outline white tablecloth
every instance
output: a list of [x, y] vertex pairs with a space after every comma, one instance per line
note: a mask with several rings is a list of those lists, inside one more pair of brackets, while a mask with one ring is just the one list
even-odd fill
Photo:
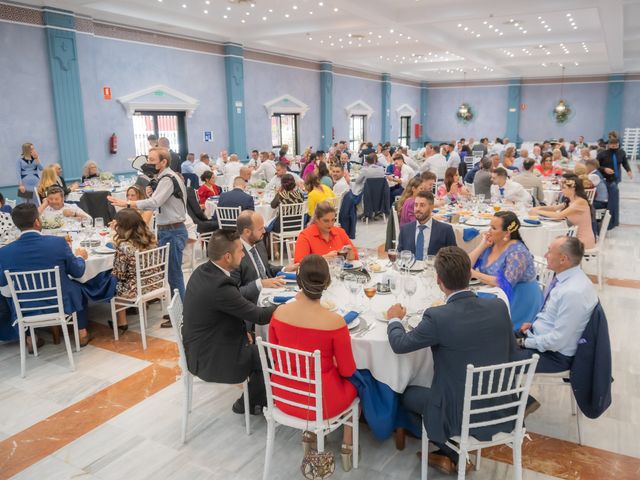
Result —
[[[375, 379], [387, 385], [396, 392], [401, 393], [410, 385], [430, 386], [433, 378], [433, 362], [431, 349], [427, 348], [407, 354], [398, 355], [393, 352], [388, 341], [387, 332], [387, 323], [374, 318], [376, 314], [365, 312], [360, 316], [374, 327], [362, 336], [358, 334], [360, 327], [352, 331], [352, 347], [357, 369], [369, 369]], [[400, 300], [409, 312], [415, 312], [431, 305], [435, 299], [444, 300], [444, 295], [436, 288], [434, 276], [417, 275], [418, 287], [416, 293], [407, 301], [402, 294]], [[343, 282], [335, 281], [323, 297], [332, 301], [344, 308], [340, 313], [352, 308], [353, 299]], [[373, 312], [384, 312], [397, 301], [392, 294], [377, 295], [371, 300]], [[361, 290], [358, 295], [359, 311], [367, 310], [369, 301]], [[481, 290], [494, 293], [508, 305], [507, 297], [501, 289], [487, 287]], [[275, 294], [273, 289], [264, 289], [261, 295], [260, 302], [267, 296]], [[373, 280], [378, 281], [383, 280], [385, 273], [373, 274]], [[280, 295], [290, 295], [291, 293], [280, 293]], [[259, 334], [265, 335], [264, 331]]]

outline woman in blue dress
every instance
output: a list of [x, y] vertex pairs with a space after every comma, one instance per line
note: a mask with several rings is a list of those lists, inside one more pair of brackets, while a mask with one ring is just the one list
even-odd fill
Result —
[[512, 322], [515, 331], [524, 323], [532, 321], [540, 310], [543, 302], [542, 292], [537, 282], [533, 256], [529, 251], [523, 241], [519, 231], [521, 225], [519, 219], [513, 212], [502, 211], [496, 213], [491, 222], [489, 231], [484, 234], [481, 243], [469, 254], [473, 265], [472, 276], [489, 285], [501, 288], [509, 299]]
[[17, 161], [18, 185], [18, 189], [22, 203], [34, 203], [35, 191], [40, 179], [40, 173], [43, 168], [36, 150], [32, 143], [26, 143], [22, 145], [22, 157]]

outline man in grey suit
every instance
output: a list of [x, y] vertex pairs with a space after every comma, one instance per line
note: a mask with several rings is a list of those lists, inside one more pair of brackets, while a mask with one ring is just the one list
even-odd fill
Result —
[[377, 158], [375, 153], [369, 153], [365, 159], [365, 164], [359, 173], [352, 186], [352, 192], [356, 197], [362, 194], [364, 188], [365, 182], [368, 178], [381, 178], [385, 176], [385, 171], [383, 168], [376, 164]]
[[492, 182], [491, 177], [491, 173], [494, 162], [491, 160], [499, 161], [499, 155], [493, 155], [489, 157], [484, 156], [480, 163], [480, 170], [475, 174], [473, 182], [475, 195], [484, 194], [486, 199], [491, 199], [491, 191], [490, 193]]
[[[508, 362], [515, 350], [515, 341], [508, 309], [505, 303], [497, 298], [479, 298], [469, 288], [471, 263], [468, 254], [459, 247], [444, 247], [436, 254], [435, 265], [438, 286], [446, 296], [446, 305], [426, 309], [423, 319], [414, 330], [406, 332], [401, 322], [407, 311], [399, 304], [393, 305], [388, 311], [388, 338], [393, 351], [399, 355], [431, 346], [434, 363], [434, 375], [431, 387], [409, 386], [402, 395], [402, 404], [414, 417], [417, 422], [422, 417], [429, 439], [441, 449], [428, 455], [429, 465], [444, 473], [450, 474], [456, 472], [458, 459], [457, 454], [444, 444], [448, 439], [461, 433], [462, 423], [462, 413], [467, 365], [486, 366]], [[500, 431], [510, 432], [514, 427], [513, 421], [472, 430], [471, 435], [480, 440], [490, 440], [492, 435]], [[498, 417], [492, 412], [474, 417], [474, 421], [482, 421], [506, 416], [503, 410]], [[486, 405], [476, 405], [482, 407], [496, 404], [489, 400]]]

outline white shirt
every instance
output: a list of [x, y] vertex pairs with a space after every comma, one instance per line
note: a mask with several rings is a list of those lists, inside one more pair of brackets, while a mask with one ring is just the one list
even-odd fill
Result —
[[[266, 187], [267, 190], [276, 190], [281, 187], [281, 177], [274, 175], [270, 181], [268, 183]], [[298, 182], [302, 182], [301, 178], [296, 174], [292, 172], [286, 172], [293, 176], [293, 177], [297, 184]]]
[[193, 168], [194, 173], [198, 176], [199, 180], [201, 178], [202, 174], [206, 171], [212, 171], [209, 165], [208, 165], [201, 161], [199, 161], [194, 163]]
[[384, 168], [386, 168], [387, 167], [389, 163], [387, 162], [386, 157], [382, 154], [378, 154], [377, 159], [377, 165], [381, 166]]
[[[424, 242], [423, 255], [423, 259], [426, 259], [428, 253], [428, 249], [430, 240], [433, 220], [431, 216], [423, 225], [426, 225], [427, 228], [424, 229]], [[417, 240], [420, 230], [419, 228], [421, 224], [416, 220], [416, 230], [415, 235], [416, 249], [417, 247]]]
[[403, 188], [406, 188], [409, 181], [414, 177], [415, 177], [415, 172], [409, 165], [403, 164], [402, 168], [401, 169], [401, 184]]
[[447, 161], [444, 155], [438, 153], [428, 158], [422, 165], [419, 172], [429, 171], [433, 172], [439, 180], [444, 179], [446, 168], [447, 170]]
[[240, 170], [242, 168], [242, 164], [238, 161], [230, 161], [225, 164], [224, 172], [227, 183], [230, 188], [232, 187], [234, 179], [239, 176]]
[[415, 171], [419, 170], [420, 166], [414, 159], [408, 156], [403, 154], [404, 162], [409, 166]]
[[500, 193], [500, 187], [497, 185], [491, 185], [491, 195], [492, 199], [506, 200], [515, 203], [531, 203], [531, 197], [521, 184], [508, 179], [503, 187], [504, 191], [504, 195]]
[[601, 178], [596, 174], [592, 172], [587, 175], [588, 179], [592, 182], [593, 186], [596, 187], [600, 184], [601, 180]]
[[342, 196], [342, 195], [351, 188], [344, 177], [341, 178], [341, 179], [334, 183], [333, 190], [335, 194], [338, 198]]
[[62, 208], [58, 210], [53, 209], [53, 207], [48, 206], [42, 211], [41, 217], [45, 220], [49, 221], [53, 220], [58, 217], [62, 217], [65, 223], [69, 220], [74, 220], [74, 217], [65, 217], [63, 213], [64, 210], [72, 210], [77, 218], [78, 221], [83, 216], [88, 219], [91, 218], [88, 214], [81, 209], [78, 205], [74, 204], [64, 203]]
[[453, 167], [454, 168], [458, 168], [461, 162], [461, 159], [458, 153], [454, 151], [452, 151], [449, 155], [449, 157], [447, 161], [447, 168]]
[[266, 160], [260, 164], [260, 165], [253, 173], [257, 178], [261, 178], [269, 183], [276, 174], [276, 169], [275, 164], [273, 160]]
[[227, 158], [227, 162], [223, 162], [225, 161], [221, 158], [223, 157], [218, 157], [216, 161], [216, 166], [219, 171], [224, 172], [225, 167], [228, 162], [228, 156]]
[[231, 276], [230, 272], [225, 269], [214, 262], [212, 261], [211, 263], [221, 270], [223, 272], [229, 277]]

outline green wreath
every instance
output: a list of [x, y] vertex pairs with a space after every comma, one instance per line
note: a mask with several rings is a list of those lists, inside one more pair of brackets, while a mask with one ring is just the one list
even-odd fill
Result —
[[466, 123], [472, 121], [474, 117], [474, 113], [470, 105], [466, 103], [462, 103], [458, 109], [456, 113], [456, 117], [460, 120]]
[[560, 100], [554, 108], [553, 113], [556, 122], [561, 124], [568, 121], [572, 111], [568, 104], [564, 100]]

